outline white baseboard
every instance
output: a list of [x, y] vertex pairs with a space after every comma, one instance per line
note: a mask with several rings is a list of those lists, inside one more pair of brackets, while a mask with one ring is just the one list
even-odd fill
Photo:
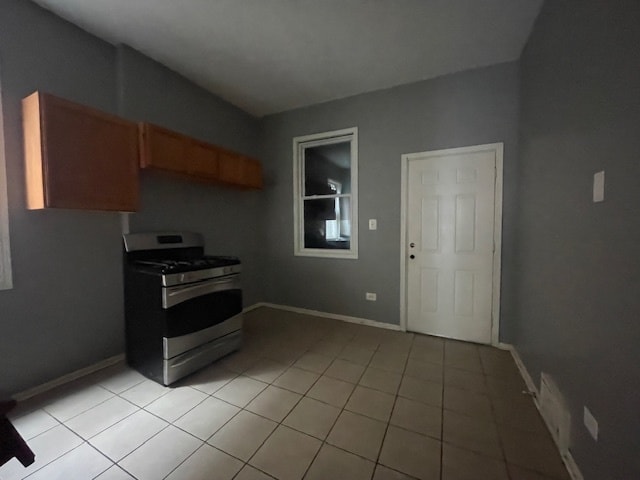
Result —
[[341, 321], [369, 326], [386, 329], [397, 331], [403, 331], [399, 325], [390, 324], [362, 318], [313, 310], [263, 302], [259, 302], [245, 309], [244, 311], [250, 311], [259, 307], [266, 307], [299, 313], [309, 315], [339, 320]]
[[268, 305], [263, 302], [259, 302], [254, 304], [243, 308], [243, 313], [246, 313], [256, 309], [260, 307]]
[[[533, 395], [534, 405], [543, 419], [546, 426], [550, 429], [549, 423], [542, 413], [538, 399], [539, 399], [539, 391], [530, 374], [526, 368], [517, 350], [512, 344], [500, 343], [498, 347], [499, 348], [510, 351], [516, 365], [528, 389]], [[561, 453], [561, 457], [572, 480], [583, 480], [583, 476], [569, 449], [566, 453]]]
[[570, 451], [566, 453], [568, 454], [563, 455], [563, 461], [567, 469], [572, 480], [585, 480], [577, 464]]
[[513, 345], [501, 343], [501, 348], [508, 350], [511, 354], [514, 361], [529, 391], [534, 394], [534, 400], [536, 400], [536, 407], [537, 405], [537, 399], [539, 395], [539, 391], [536, 385], [528, 371], [525, 366], [518, 352]]
[[62, 376], [48, 382], [18, 393], [12, 396], [14, 399], [19, 402], [35, 396], [95, 372], [116, 364], [124, 362], [125, 358], [125, 354], [123, 353], [118, 355], [111, 357], [91, 365]]

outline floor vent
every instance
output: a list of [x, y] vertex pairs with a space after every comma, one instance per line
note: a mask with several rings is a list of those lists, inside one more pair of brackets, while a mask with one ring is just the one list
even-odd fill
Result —
[[543, 417], [562, 455], [568, 453], [570, 432], [570, 415], [563, 397], [555, 382], [547, 373], [541, 373], [539, 405]]

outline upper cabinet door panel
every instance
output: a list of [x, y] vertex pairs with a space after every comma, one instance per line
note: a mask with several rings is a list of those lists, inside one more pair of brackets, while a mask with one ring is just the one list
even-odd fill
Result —
[[238, 185], [242, 183], [243, 162], [243, 158], [241, 155], [227, 151], [220, 151], [219, 156], [219, 180], [227, 184]]
[[259, 189], [263, 187], [262, 174], [262, 169], [259, 161], [253, 159], [245, 156], [226, 151], [221, 151], [219, 158], [220, 181], [230, 185], [233, 185], [244, 188], [252, 188]]
[[28, 209], [61, 208], [93, 210], [134, 211], [138, 209], [138, 136], [136, 124], [106, 113], [46, 94], [37, 92], [23, 100], [23, 110], [27, 195]]
[[188, 173], [187, 150], [189, 142], [189, 138], [181, 134], [150, 124], [144, 123], [141, 130], [142, 138], [142, 151], [140, 164], [142, 168], [152, 167], [158, 169], [181, 173]]
[[217, 180], [219, 173], [218, 158], [218, 150], [210, 145], [200, 142], [192, 140], [189, 145], [187, 153], [188, 163], [188, 173], [191, 175], [207, 179]]
[[263, 181], [262, 170], [260, 162], [256, 160], [251, 158], [245, 157], [243, 168], [243, 182], [246, 187], [251, 188], [255, 188], [259, 189], [263, 188]]

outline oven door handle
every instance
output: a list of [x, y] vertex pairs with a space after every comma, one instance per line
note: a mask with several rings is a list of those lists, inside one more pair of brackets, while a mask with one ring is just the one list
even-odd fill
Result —
[[167, 309], [186, 301], [200, 296], [222, 291], [236, 289], [240, 289], [240, 282], [239, 275], [235, 274], [221, 279], [210, 280], [193, 285], [168, 287], [162, 289], [162, 308]]

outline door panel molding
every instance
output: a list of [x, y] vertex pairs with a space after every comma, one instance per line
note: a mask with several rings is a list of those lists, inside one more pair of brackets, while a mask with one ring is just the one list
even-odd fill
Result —
[[[400, 281], [400, 325], [402, 330], [406, 332], [408, 323], [408, 300], [407, 263], [408, 253], [407, 249], [408, 209], [408, 198], [409, 190], [408, 180], [409, 161], [432, 157], [454, 156], [464, 154], [486, 152], [494, 152], [495, 158], [494, 214], [493, 255], [493, 274], [491, 306], [491, 345], [499, 345], [500, 321], [501, 252], [502, 240], [503, 169], [503, 159], [504, 143], [495, 143], [406, 154], [401, 155], [401, 212]], [[472, 174], [466, 172], [459, 172], [458, 181], [466, 181]], [[423, 183], [427, 179], [423, 178]]]

